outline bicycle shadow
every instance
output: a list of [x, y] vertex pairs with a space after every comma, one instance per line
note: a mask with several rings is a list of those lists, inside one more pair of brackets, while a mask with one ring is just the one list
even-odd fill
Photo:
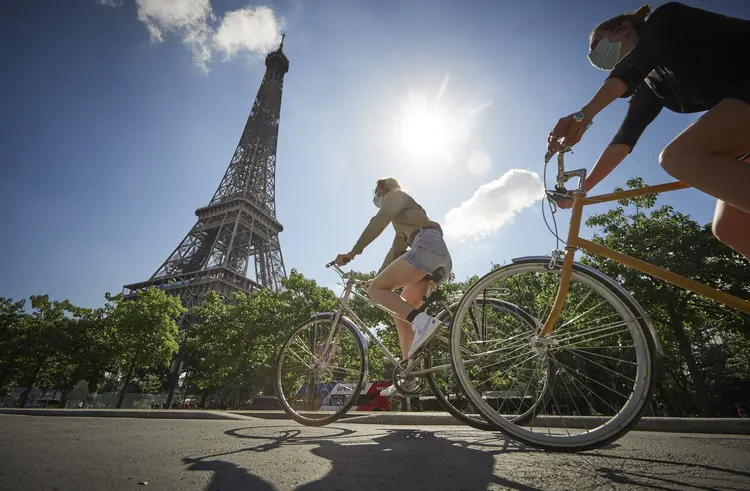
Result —
[[541, 490], [494, 474], [495, 454], [524, 450], [510, 441], [489, 451], [474, 447], [473, 443], [444, 438], [431, 431], [396, 429], [379, 432], [372, 438], [360, 432], [335, 428], [340, 432], [334, 436], [316, 437], [303, 437], [301, 430], [289, 430], [287, 426], [279, 437], [260, 437], [242, 434], [243, 428], [226, 431], [227, 435], [239, 438], [272, 440], [259, 445], [196, 458], [184, 458], [183, 462], [189, 465], [188, 470], [212, 471], [214, 475], [204, 491], [274, 490], [274, 486], [258, 476], [231, 462], [216, 458], [244, 452], [268, 452], [277, 450], [286, 445], [314, 445], [311, 454], [329, 461], [331, 469], [325, 476], [297, 487], [295, 491], [354, 489], [358, 491], [381, 490], [386, 486], [413, 489], [487, 489], [491, 484], [522, 491], [536, 491]]
[[437, 436], [434, 432], [428, 431], [399, 429], [389, 431], [384, 435], [371, 439], [377, 444], [350, 445], [332, 441], [321, 441], [310, 453], [330, 461], [332, 467], [327, 475], [318, 480], [299, 487], [296, 491], [310, 491], [340, 489], [381, 490], [386, 486], [396, 486], [406, 489], [456, 489], [475, 490], [486, 489], [491, 484], [498, 484], [510, 489], [529, 491], [539, 489], [494, 475], [495, 452], [488, 452]]
[[[248, 452], [260, 453], [273, 452], [280, 463], [290, 456], [282, 447], [297, 445], [310, 446], [309, 453], [326, 460], [330, 469], [324, 476], [296, 487], [296, 491], [332, 490], [381, 491], [385, 487], [399, 486], [408, 489], [450, 489], [463, 490], [486, 489], [490, 486], [523, 491], [549, 490], [549, 483], [576, 482], [576, 489], [606, 489], [624, 487], [659, 490], [676, 489], [749, 489], [750, 472], [727, 467], [696, 462], [637, 457], [601, 452], [606, 448], [616, 451], [620, 444], [614, 443], [594, 451], [572, 454], [551, 453], [529, 448], [494, 433], [484, 433], [469, 429], [444, 431], [404, 429], [362, 431], [326, 426], [326, 434], [306, 436], [308, 431], [287, 426], [263, 427], [277, 434], [266, 436], [252, 435], [257, 428], [240, 428], [224, 431], [225, 435], [259, 444], [201, 457], [183, 459], [189, 470], [212, 471], [212, 478], [205, 491], [275, 490], [275, 486], [242, 466], [221, 458]], [[519, 482], [509, 477], [516, 471], [504, 471], [496, 467], [497, 455], [522, 457], [512, 460], [522, 467], [533, 466], [535, 475], [518, 473], [527, 482]]]

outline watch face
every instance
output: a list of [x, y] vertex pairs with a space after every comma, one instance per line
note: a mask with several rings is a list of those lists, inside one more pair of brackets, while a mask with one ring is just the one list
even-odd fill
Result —
[[578, 122], [582, 122], [585, 117], [585, 114], [582, 112], [577, 112], [573, 114], [573, 118]]

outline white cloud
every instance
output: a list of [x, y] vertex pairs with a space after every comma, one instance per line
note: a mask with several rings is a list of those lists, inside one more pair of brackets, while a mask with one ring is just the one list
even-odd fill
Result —
[[194, 58], [199, 67], [205, 70], [207, 62], [211, 60], [211, 48], [210, 43], [212, 31], [207, 22], [215, 18], [209, 0], [136, 0], [139, 20], [146, 24], [153, 42], [163, 42], [165, 32], [172, 32], [181, 36], [184, 43], [189, 46], [193, 53]]
[[96, 3], [103, 6], [106, 6], [115, 8], [121, 6], [123, 2], [123, 0], [96, 0]]
[[479, 187], [472, 197], [447, 213], [444, 221], [446, 236], [459, 239], [475, 236], [483, 236], [497, 230], [513, 218], [515, 214], [542, 198], [544, 194], [544, 186], [538, 174], [530, 171], [518, 169], [511, 169], [498, 179], [485, 184]]
[[[147, 26], [152, 42], [157, 43], [163, 42], [166, 33], [176, 34], [190, 48], [197, 65], [206, 72], [214, 50], [223, 52], [228, 59], [242, 50], [258, 53], [265, 53], [276, 47], [280, 39], [280, 27], [273, 10], [267, 6], [253, 7], [226, 12], [220, 21], [218, 29], [214, 30], [211, 24], [218, 21], [209, 0], [136, 0], [138, 19]], [[103, 2], [116, 2], [121, 0], [99, 0]]]
[[467, 161], [467, 166], [469, 171], [472, 175], [479, 176], [487, 174], [491, 169], [491, 157], [485, 152], [480, 150], [476, 150], [469, 155]]
[[227, 13], [215, 33], [213, 39], [215, 48], [225, 53], [227, 58], [234, 56], [238, 51], [245, 50], [258, 53], [268, 52], [278, 46], [281, 39], [280, 28], [273, 10], [265, 6], [260, 6], [236, 10]]

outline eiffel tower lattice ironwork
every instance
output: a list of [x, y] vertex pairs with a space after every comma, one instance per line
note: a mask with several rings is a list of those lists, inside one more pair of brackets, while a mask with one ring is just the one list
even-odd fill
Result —
[[[166, 289], [171, 294], [179, 296], [186, 307], [190, 307], [201, 300], [209, 290], [216, 290], [227, 298], [235, 291], [249, 292], [257, 288], [281, 289], [281, 278], [286, 275], [278, 235], [284, 229], [276, 218], [275, 191], [276, 153], [284, 75], [289, 71], [289, 60], [282, 51], [284, 37], [281, 46], [266, 57], [266, 71], [239, 143], [222, 180], [208, 205], [196, 210], [197, 222], [174, 251], [149, 280], [124, 286], [125, 295], [153, 286]], [[247, 276], [251, 258], [254, 258], [254, 280]]]

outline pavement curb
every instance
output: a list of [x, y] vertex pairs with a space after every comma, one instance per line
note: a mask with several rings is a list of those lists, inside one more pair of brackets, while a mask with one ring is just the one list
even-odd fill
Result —
[[[283, 411], [216, 411], [194, 410], [102, 409], [36, 409], [0, 408], [0, 414], [7, 414], [39, 416], [91, 417], [174, 419], [239, 420], [261, 419], [290, 420]], [[730, 418], [664, 418], [646, 417], [641, 419], [633, 430], [640, 431], [717, 434], [750, 435], [750, 419]], [[428, 425], [459, 426], [464, 425], [447, 413], [409, 412], [375, 412], [371, 413], [351, 412], [339, 421], [355, 424], [368, 424], [422, 426]], [[603, 422], [604, 418], [592, 417], [554, 417], [550, 418], [538, 418], [536, 425], [563, 428], [592, 428]]]
[[218, 411], [190, 410], [161, 410], [139, 409], [39, 409], [14, 408], [0, 408], [0, 414], [8, 414], [34, 416], [90, 417], [142, 418], [163, 419], [196, 419], [219, 420], [246, 420], [252, 418], [243, 415], [230, 412]]

